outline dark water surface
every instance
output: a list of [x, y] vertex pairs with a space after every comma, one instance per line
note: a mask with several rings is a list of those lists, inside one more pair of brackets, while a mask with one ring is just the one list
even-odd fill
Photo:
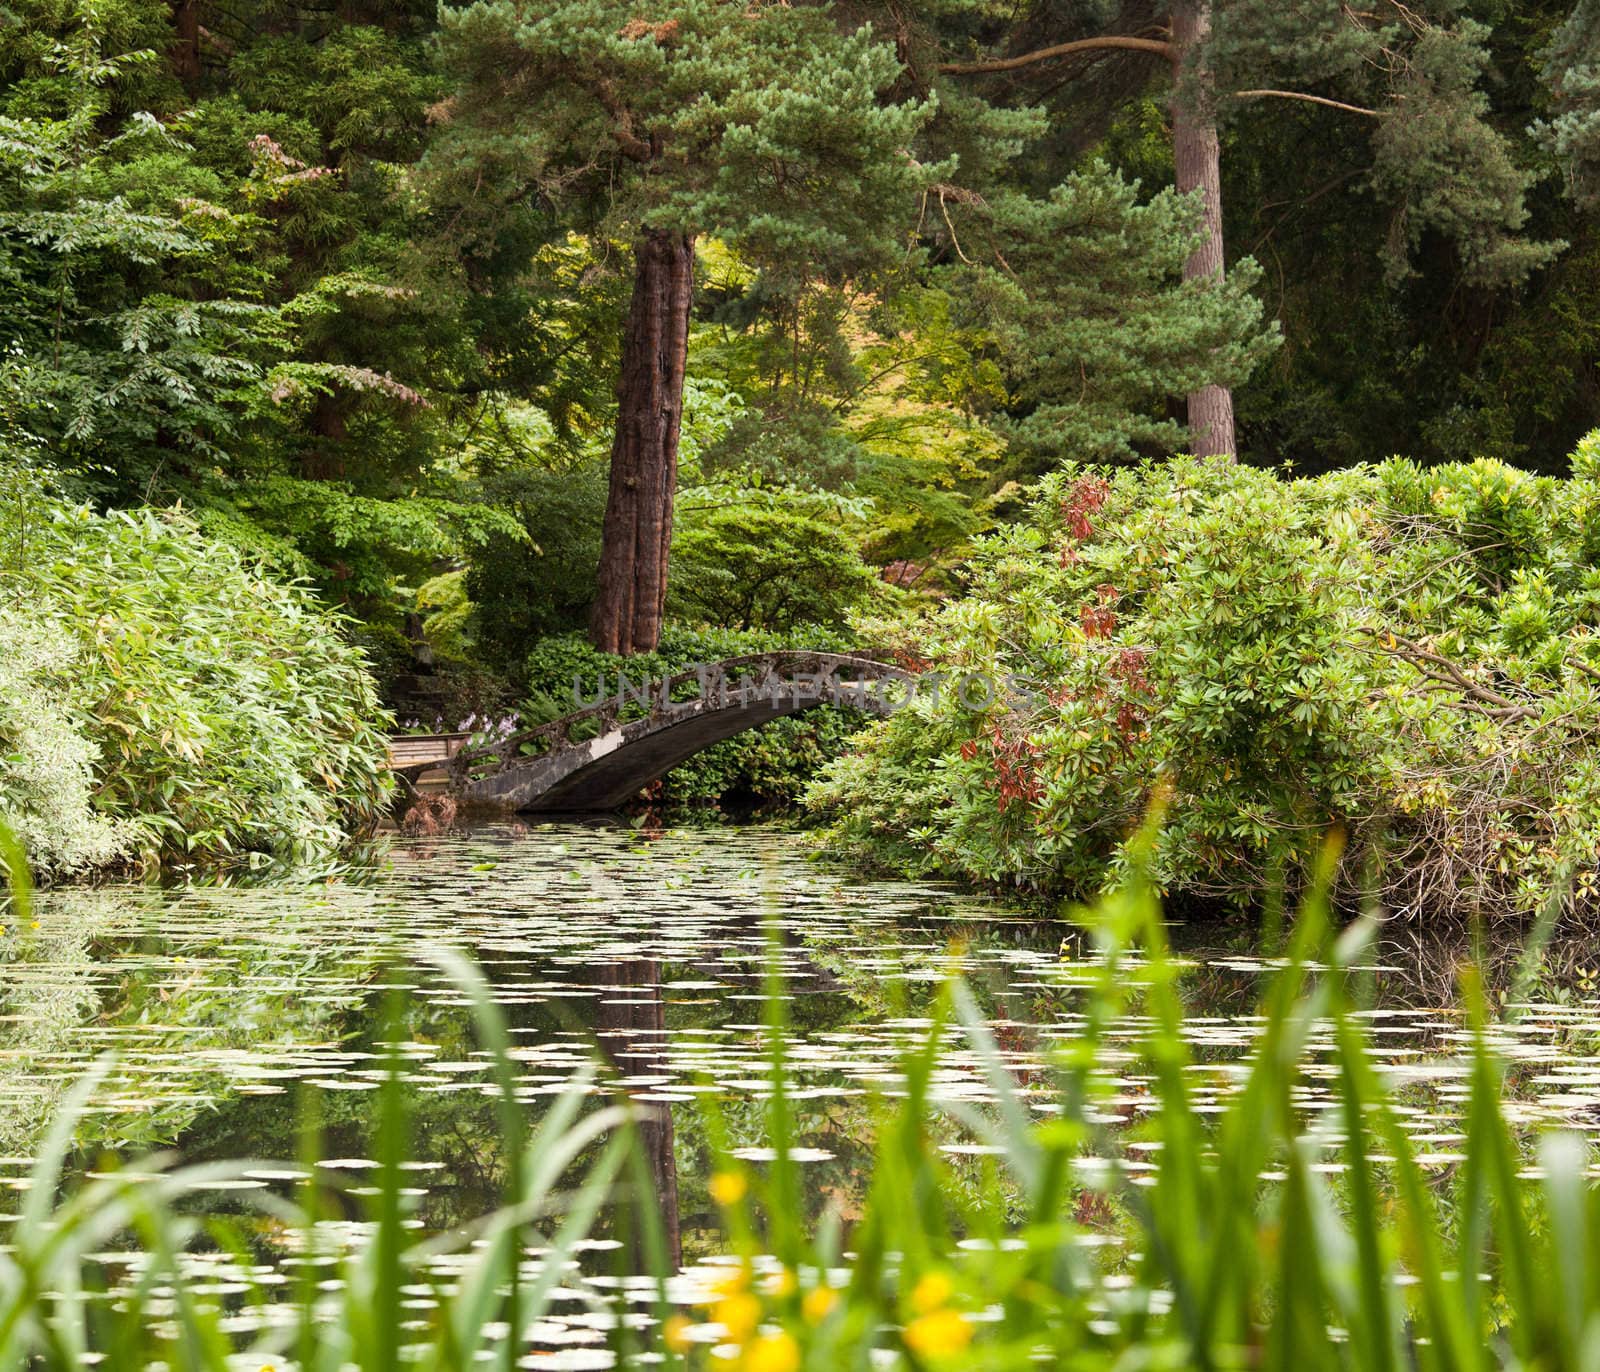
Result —
[[[808, 861], [803, 839], [771, 829], [675, 829], [648, 835], [622, 827], [502, 826], [399, 848], [372, 884], [201, 891], [63, 890], [40, 897], [36, 926], [0, 933], [0, 1187], [23, 1188], [52, 1106], [100, 1054], [115, 1054], [95, 1101], [82, 1167], [107, 1150], [126, 1158], [169, 1146], [186, 1160], [256, 1156], [265, 1162], [244, 1188], [285, 1188], [307, 1088], [319, 1094], [326, 1157], [350, 1181], [348, 1218], [330, 1227], [354, 1242], [362, 1234], [361, 1181], [373, 1165], [369, 1124], [383, 1061], [385, 984], [405, 986], [403, 1073], [412, 1117], [417, 1229], [471, 1219], [493, 1205], [503, 1166], [488, 1070], [460, 991], [431, 970], [427, 948], [454, 947], [480, 964], [511, 1028], [520, 1097], [535, 1116], [580, 1072], [599, 1063], [596, 1095], [620, 1088], [658, 1110], [643, 1139], [690, 1277], [719, 1254], [703, 1096], [714, 1096], [740, 1154], [758, 1164], [769, 1155], [761, 1124], [766, 1068], [764, 971], [775, 955], [783, 980], [806, 1191], [814, 1216], [832, 1208], [848, 1223], [863, 1196], [876, 1100], [897, 1090], [899, 1055], [927, 1037], [932, 990], [953, 969], [969, 979], [1017, 1084], [1044, 1110], [1051, 1097], [1043, 1066], [1051, 1048], [1077, 1033], [1092, 955], [1061, 926], [936, 887], [861, 879]], [[1424, 1157], [1446, 1167], [1458, 1142], [1465, 1036], [1451, 987], [1460, 949], [1412, 936], [1383, 944], [1370, 1023], [1386, 1070], [1415, 1084], [1408, 1123]], [[1496, 1033], [1512, 1062], [1518, 1114], [1600, 1133], [1600, 1004], [1589, 998], [1583, 943], [1567, 946], [1531, 1010]], [[1251, 953], [1245, 931], [1179, 931], [1196, 1100], [1211, 1108], [1227, 1096], [1257, 1028], [1252, 1011], [1268, 961]], [[605, 1366], [604, 1315], [581, 1287], [607, 1278], [577, 1273], [544, 1337], [559, 1366]], [[247, 1281], [274, 1283], [297, 1261], [282, 1233], [257, 1221], [255, 1261], [196, 1256], [196, 1283], [223, 1294]], [[1137, 1050], [1147, 1024], [1130, 1014], [1111, 1033], [1126, 1070], [1103, 1108], [1134, 1121], [1149, 1101]], [[941, 1101], [981, 1107], [991, 1094], [975, 1051], [955, 1032], [935, 1083]], [[986, 1147], [954, 1122], [938, 1136], [953, 1160], [975, 1159]], [[604, 1225], [589, 1248], [598, 1274], [617, 1245]], [[1302, 1094], [1312, 1110], [1324, 1093], [1315, 1061]], [[248, 1196], [217, 1192], [215, 1210], [244, 1212]]]

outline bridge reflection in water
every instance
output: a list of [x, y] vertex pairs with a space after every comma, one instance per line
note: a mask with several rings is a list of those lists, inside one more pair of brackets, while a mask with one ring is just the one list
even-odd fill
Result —
[[837, 654], [786, 652], [733, 658], [640, 687], [626, 689], [549, 723], [476, 747], [458, 746], [451, 752], [409, 762], [397, 750], [394, 771], [411, 783], [428, 771], [444, 770], [453, 792], [466, 802], [526, 811], [603, 811], [620, 807], [669, 770], [709, 746], [753, 727], [825, 704], [881, 715], [891, 713], [914, 687], [912, 672], [874, 659]]

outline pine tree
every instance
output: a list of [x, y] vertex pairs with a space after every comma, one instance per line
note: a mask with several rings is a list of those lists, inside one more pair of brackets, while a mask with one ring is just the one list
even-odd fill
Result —
[[1260, 272], [1247, 258], [1225, 277], [1218, 271], [1183, 279], [1208, 230], [1192, 201], [1169, 188], [1146, 199], [1135, 184], [1098, 162], [1060, 182], [1045, 198], [998, 191], [987, 197], [987, 218], [996, 242], [968, 238], [973, 258], [995, 257], [1003, 268], [973, 263], [955, 273], [963, 296], [975, 308], [1007, 360], [1009, 377], [1023, 412], [1006, 425], [1016, 464], [1024, 472], [1047, 470], [1063, 460], [1123, 462], [1152, 451], [1176, 451], [1188, 436], [1165, 412], [1167, 396], [1221, 392], [1242, 381], [1279, 342], [1275, 328], [1262, 326], [1262, 306], [1254, 291]]
[[[1176, 187], [1199, 198], [1208, 234], [1186, 262], [1185, 278], [1196, 281], [1223, 273], [1223, 249], [1219, 123], [1241, 102], [1275, 99], [1309, 102], [1365, 124], [1370, 133], [1369, 183], [1393, 208], [1385, 251], [1398, 275], [1425, 234], [1441, 234], [1456, 242], [1466, 283], [1492, 286], [1513, 283], [1553, 257], [1561, 245], [1524, 240], [1524, 194], [1533, 177], [1517, 165], [1508, 142], [1491, 124], [1483, 90], [1488, 31], [1449, 0], [1384, 0], [1366, 9], [1304, 0], [1135, 0], [1113, 7], [1085, 0], [1076, 4], [1039, 4], [1018, 20], [977, 26], [936, 64], [939, 74], [965, 82], [987, 82], [991, 99], [1014, 103], [1044, 102], [1052, 107], [1152, 80], [1167, 81]], [[1212, 384], [1189, 393], [1189, 425], [1196, 452], [1234, 452], [1233, 400], [1227, 387]]]
[[845, 32], [828, 8], [678, 0], [658, 19], [621, 0], [487, 0], [445, 17], [443, 53], [462, 86], [441, 117], [448, 122], [435, 162], [459, 189], [469, 183], [487, 223], [498, 206], [533, 195], [573, 223], [632, 244], [634, 286], [623, 342], [607, 507], [591, 636], [599, 648], [624, 654], [651, 650], [658, 640], [664, 606], [697, 235], [715, 234], [761, 269], [816, 274], [862, 272], [905, 249], [898, 232], [910, 219], [917, 189], [935, 173], [911, 156], [911, 142], [931, 106], [885, 98], [901, 71], [895, 52], [866, 29]]
[[1572, 196], [1589, 209], [1600, 205], [1600, 0], [1579, 0], [1569, 17], [1557, 32], [1545, 56], [1544, 71], [1555, 100], [1555, 117], [1542, 129], [1562, 163]]

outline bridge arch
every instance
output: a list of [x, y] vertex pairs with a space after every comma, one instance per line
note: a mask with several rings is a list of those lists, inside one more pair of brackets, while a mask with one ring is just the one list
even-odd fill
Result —
[[[659, 777], [703, 749], [745, 730], [828, 703], [883, 716], [899, 706], [910, 684], [885, 690], [885, 682], [909, 683], [911, 672], [874, 659], [837, 654], [786, 652], [732, 658], [650, 684], [648, 714], [624, 720], [625, 704], [646, 694], [643, 690], [609, 695], [596, 704], [498, 742], [459, 752], [446, 763], [453, 791], [464, 801], [526, 811], [598, 811], [618, 808]], [[570, 734], [582, 724], [596, 728], [595, 736], [575, 741]], [[402, 775], [419, 772], [424, 763], [395, 769]], [[672, 700], [693, 685], [692, 699]]]

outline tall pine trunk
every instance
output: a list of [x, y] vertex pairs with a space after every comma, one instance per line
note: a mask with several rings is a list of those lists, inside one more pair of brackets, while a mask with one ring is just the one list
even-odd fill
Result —
[[590, 638], [603, 651], [625, 655], [654, 650], [659, 640], [665, 602], [693, 279], [693, 239], [691, 235], [651, 229], [637, 243], [635, 281], [622, 354], [618, 414], [610, 464], [608, 502], [603, 527], [597, 594], [591, 613]]
[[200, 46], [199, 0], [172, 0], [171, 7], [174, 30], [174, 39], [169, 50], [169, 59], [174, 73], [191, 98], [198, 93], [202, 76], [202, 64]]
[[[1172, 40], [1177, 52], [1174, 93], [1171, 109], [1177, 189], [1183, 193], [1199, 190], [1207, 238], [1184, 263], [1184, 281], [1224, 275], [1219, 139], [1215, 121], [1215, 102], [1210, 71], [1195, 56], [1210, 34], [1212, 0], [1176, 0], [1171, 13]], [[1226, 386], [1206, 385], [1188, 396], [1188, 422], [1195, 454], [1235, 454], [1236, 448], [1232, 394]]]

